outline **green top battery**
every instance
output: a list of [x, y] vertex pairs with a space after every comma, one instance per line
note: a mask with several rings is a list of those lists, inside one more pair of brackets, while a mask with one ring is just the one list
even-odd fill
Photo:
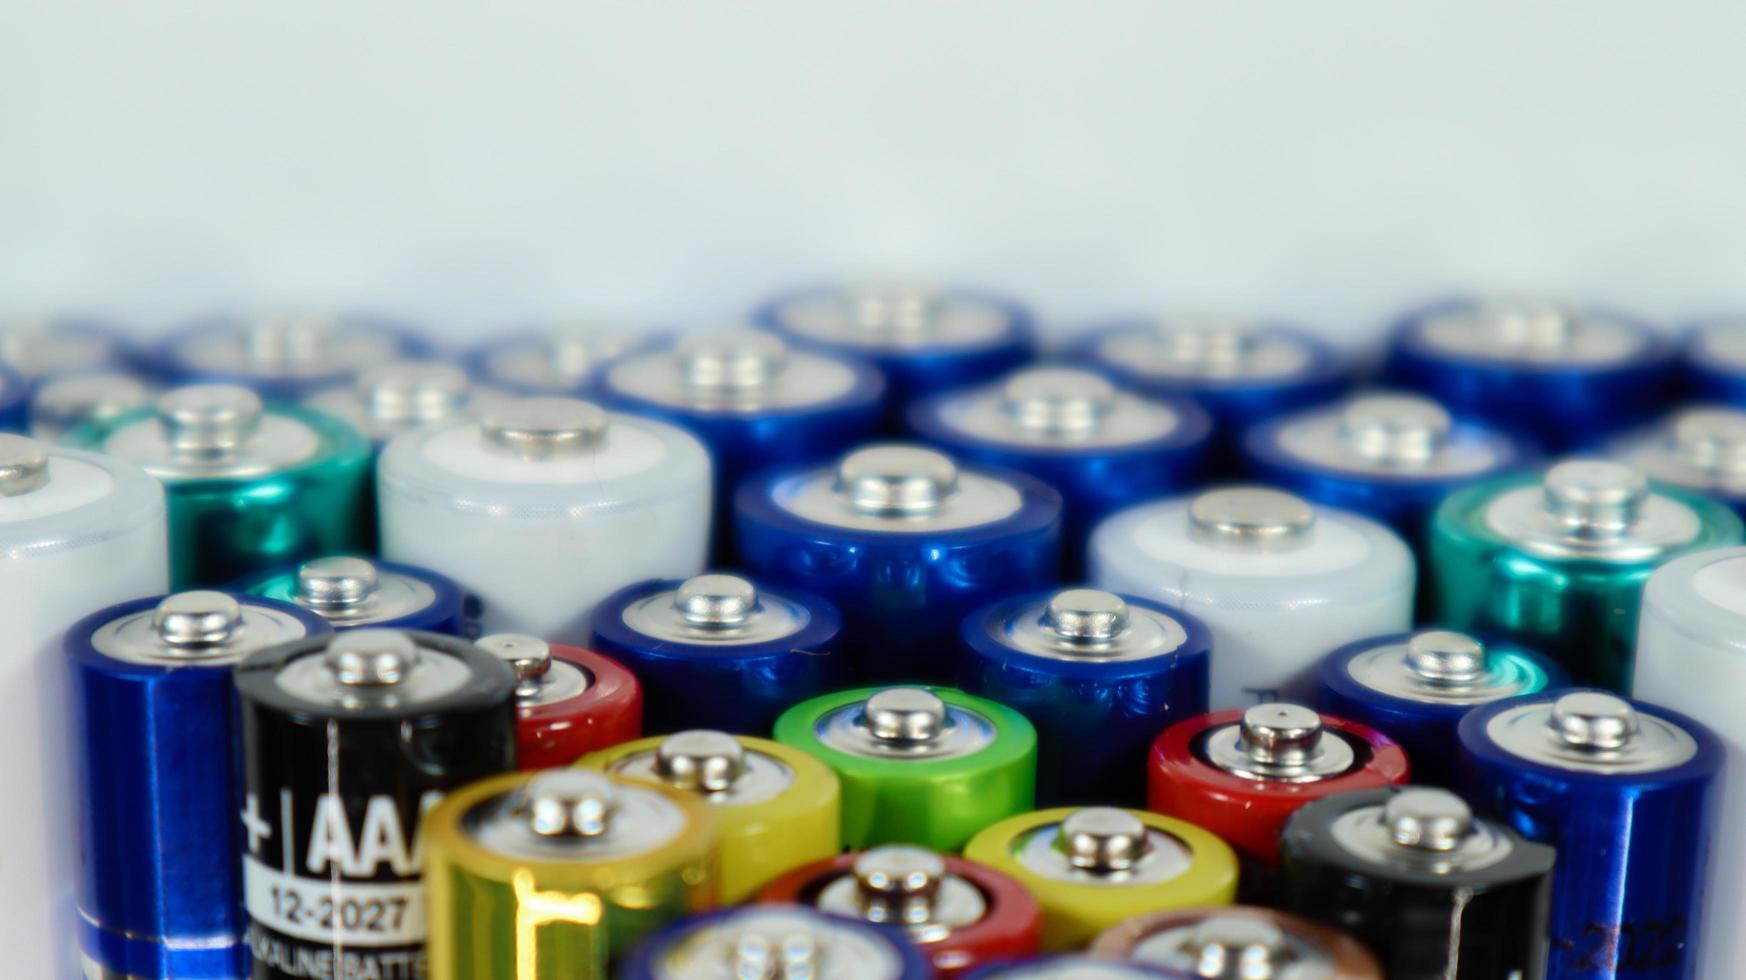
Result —
[[138, 464], [165, 485], [169, 504], [172, 590], [221, 586], [247, 574], [332, 553], [355, 552], [369, 547], [363, 533], [371, 447], [351, 425], [306, 409], [263, 405], [253, 391], [232, 385], [195, 385], [168, 391], [154, 406], [78, 427], [67, 438], [72, 445], [97, 450]]
[[1452, 628], [1488, 633], [1544, 652], [1566, 668], [1576, 684], [1629, 693], [1640, 592], [1650, 573], [1667, 561], [1693, 551], [1736, 544], [1742, 540], [1742, 521], [1726, 506], [1694, 493], [1649, 481], [1637, 470], [1620, 463], [1582, 459], [1555, 464], [1542, 475], [1516, 475], [1480, 483], [1451, 495], [1434, 514], [1429, 551], [1436, 620]]
[[1032, 809], [1034, 797], [1037, 734], [1025, 717], [1000, 704], [939, 686], [854, 689], [814, 698], [790, 708], [775, 723], [774, 740], [818, 757], [838, 773], [842, 786], [843, 844], [852, 850], [893, 843], [913, 844], [953, 852], [989, 823]]

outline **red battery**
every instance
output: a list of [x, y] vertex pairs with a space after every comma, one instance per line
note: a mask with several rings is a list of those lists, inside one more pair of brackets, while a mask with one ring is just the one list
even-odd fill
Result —
[[760, 894], [760, 901], [811, 905], [822, 910], [901, 927], [929, 957], [940, 978], [950, 980], [988, 962], [1030, 956], [1038, 953], [1041, 939], [1040, 909], [1036, 900], [1019, 882], [1004, 874], [965, 859], [906, 845], [891, 845], [808, 865], [776, 879]]
[[1410, 769], [1405, 752], [1394, 742], [1373, 729], [1293, 704], [1271, 703], [1207, 714], [1172, 725], [1153, 743], [1148, 770], [1148, 809], [1199, 825], [1221, 837], [1245, 855], [1268, 866], [1276, 863], [1279, 835], [1290, 815], [1306, 804], [1333, 794], [1407, 783]]
[[519, 634], [498, 634], [480, 638], [477, 645], [503, 659], [515, 669], [518, 680], [516, 689], [518, 766], [525, 771], [570, 765], [585, 754], [641, 737], [643, 697], [639, 683], [631, 672], [613, 660], [581, 648], [550, 644], [536, 637]]

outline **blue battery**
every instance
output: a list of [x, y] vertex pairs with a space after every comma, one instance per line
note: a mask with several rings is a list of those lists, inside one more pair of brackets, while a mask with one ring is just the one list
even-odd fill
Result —
[[1212, 427], [1210, 416], [1195, 404], [1180, 398], [1159, 399], [1123, 391], [1096, 372], [1069, 367], [1043, 366], [1020, 369], [991, 384], [923, 399], [908, 412], [909, 429], [922, 440], [943, 447], [965, 461], [1026, 472], [1062, 492], [1064, 503], [1063, 526], [1064, 577], [1075, 578], [1083, 564], [1085, 542], [1092, 528], [1108, 514], [1140, 502], [1193, 487], [1204, 477]]
[[[1462, 784], [1473, 803], [1494, 812], [1527, 838], [1556, 846], [1560, 857], [1554, 868], [1547, 976], [1685, 980], [1696, 977], [1701, 951], [1697, 948], [1724, 750], [1716, 735], [1684, 715], [1595, 689], [1541, 694], [1494, 703], [1470, 713], [1460, 724]], [[1736, 874], [1736, 868], [1717, 868], [1721, 874]]]
[[1456, 299], [1408, 313], [1394, 325], [1385, 371], [1387, 383], [1429, 395], [1460, 417], [1485, 422], [1523, 435], [1548, 452], [1559, 453], [1589, 447], [1603, 438], [1659, 413], [1670, 396], [1675, 364], [1674, 347], [1641, 321], [1608, 311], [1574, 310], [1540, 302], [1488, 303]]
[[419, 630], [472, 638], [477, 635], [477, 613], [463, 589], [449, 577], [422, 567], [351, 556], [329, 556], [279, 568], [235, 582], [230, 591], [293, 604], [322, 617], [336, 631], [365, 628]]
[[112, 370], [96, 369], [48, 378], [33, 386], [28, 404], [29, 432], [33, 437], [48, 443], [61, 443], [70, 432], [87, 423], [105, 423], [152, 404], [158, 394], [157, 388], [138, 375], [125, 369]]
[[1089, 589], [1069, 589], [998, 600], [972, 613], [962, 624], [958, 683], [965, 691], [1000, 702], [1023, 713], [1038, 730], [1037, 806], [1090, 804], [1144, 806], [1147, 752], [1158, 733], [1176, 722], [1207, 712], [1211, 632], [1195, 618], [1145, 599]]
[[1712, 320], [1694, 325], [1686, 331], [1681, 353], [1681, 395], [1694, 402], [1710, 402], [1746, 408], [1746, 318]]
[[851, 669], [859, 680], [875, 683], [949, 680], [961, 621], [970, 611], [995, 598], [1047, 588], [1055, 582], [1059, 569], [1061, 494], [1037, 480], [1015, 472], [959, 467], [950, 456], [917, 445], [887, 442], [852, 451], [834, 465], [790, 467], [754, 476], [735, 495], [739, 566], [773, 586], [812, 589], [833, 603], [842, 615]]
[[134, 355], [121, 333], [112, 326], [84, 317], [46, 317], [20, 319], [0, 323], [0, 365], [19, 374], [33, 387], [65, 375], [98, 371], [121, 371], [127, 369]]
[[1476, 707], [1499, 700], [1568, 687], [1567, 674], [1546, 656], [1515, 644], [1453, 630], [1425, 629], [1358, 640], [1335, 650], [1320, 664], [1318, 706], [1322, 712], [1367, 726], [1388, 735], [1408, 752], [1414, 783], [1450, 788], [1456, 783], [1457, 728], [1462, 718]]
[[1650, 479], [1702, 493], [1731, 507], [1738, 514], [1746, 518], [1746, 408], [1715, 403], [1682, 408], [1651, 424], [1628, 432], [1608, 442], [1604, 452], [1609, 458], [1631, 465]]
[[603, 600], [593, 612], [591, 649], [631, 669], [643, 687], [643, 731], [651, 735], [701, 728], [761, 736], [769, 733], [777, 716], [794, 704], [841, 687], [849, 677], [841, 651], [842, 619], [832, 604], [811, 592], [768, 589], [735, 574], [706, 574], [683, 580], [655, 580], [626, 587]]
[[732, 494], [749, 474], [764, 467], [829, 459], [874, 435], [880, 423], [885, 384], [878, 372], [867, 364], [791, 348], [767, 330], [733, 330], [685, 338], [660, 350], [626, 357], [606, 369], [600, 381], [599, 400], [608, 407], [669, 422], [693, 433], [710, 451], [714, 465], [716, 513], [714, 531], [716, 559], [723, 562], [731, 556]]
[[1531, 465], [1539, 455], [1523, 440], [1484, 425], [1455, 421], [1436, 401], [1413, 394], [1374, 391], [1258, 424], [1246, 435], [1243, 445], [1249, 472], [1258, 479], [1323, 504], [1364, 514], [1394, 528], [1423, 555], [1430, 516], [1445, 496], [1468, 483]]
[[496, 338], [467, 351], [462, 362], [477, 385], [518, 396], [566, 396], [595, 399], [597, 382], [603, 370], [621, 358], [654, 349], [667, 341], [669, 334], [644, 328], [612, 326], [604, 323], [556, 323], [547, 325], [511, 327]]
[[887, 382], [885, 423], [890, 433], [902, 432], [906, 408], [917, 399], [994, 378], [1032, 359], [1035, 344], [1032, 317], [1025, 307], [1010, 300], [974, 291], [894, 286], [867, 286], [804, 289], [768, 301], [753, 314], [756, 322], [779, 333], [792, 344], [831, 355], [870, 363], [882, 372]]
[[405, 324], [370, 316], [276, 315], [255, 317], [215, 316], [193, 321], [141, 354], [140, 365], [151, 378], [168, 387], [211, 382], [235, 384], [250, 388], [267, 401], [297, 402], [316, 392], [353, 381], [367, 369], [386, 362], [431, 357], [434, 351], [428, 340]]
[[30, 414], [29, 410], [31, 387], [21, 375], [11, 369], [0, 367], [0, 432], [27, 433], [30, 428]]
[[926, 956], [905, 935], [901, 924], [875, 925], [863, 919], [822, 913], [808, 906], [771, 903], [745, 905], [691, 916], [658, 931], [639, 944], [612, 975], [620, 980], [710, 980], [714, 978], [865, 978], [869, 980], [930, 980], [936, 975]]
[[1240, 471], [1240, 440], [1252, 425], [1291, 411], [1335, 398], [1352, 384], [1352, 365], [1332, 345], [1307, 332], [1281, 324], [1217, 318], [1130, 318], [1098, 327], [1069, 346], [1069, 355], [1129, 387], [1160, 397], [1189, 397], [1213, 416], [1216, 469], [1227, 474]]
[[73, 739], [76, 746], [82, 864], [79, 898], [81, 952], [106, 975], [139, 978], [236, 977], [246, 974], [238, 808], [236, 701], [231, 668], [250, 653], [307, 636], [330, 633], [324, 619], [285, 603], [215, 592], [190, 592], [121, 603], [91, 615], [70, 628], [63, 645], [71, 673]]

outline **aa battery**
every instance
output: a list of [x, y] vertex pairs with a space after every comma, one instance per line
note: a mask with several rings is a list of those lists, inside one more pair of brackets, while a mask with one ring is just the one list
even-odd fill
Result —
[[711, 912], [670, 926], [639, 947], [616, 976], [617, 980], [743, 980], [748, 977], [813, 977], [834, 980], [929, 980], [934, 975], [922, 953], [894, 930], [800, 906], [756, 905]]
[[288, 980], [322, 973], [405, 980], [425, 976], [426, 913], [421, 879], [425, 849], [418, 831], [420, 821], [451, 789], [515, 767], [514, 675], [507, 665], [464, 640], [435, 634], [386, 630], [360, 630], [283, 645], [253, 656], [235, 669], [242, 702], [243, 790], [241, 825], [244, 893], [254, 980]]
[[1393, 787], [1341, 794], [1307, 805], [1292, 816], [1281, 839], [1282, 908], [1351, 933], [1376, 953], [1388, 977], [1406, 980], [1538, 980], [1545, 975], [1546, 927], [1554, 849], [1525, 840], [1502, 824], [1476, 818], [1466, 802], [1448, 791], [1416, 787]]
[[101, 976], [138, 978], [239, 977], [247, 972], [236, 804], [239, 798], [234, 664], [255, 651], [332, 631], [321, 617], [287, 604], [214, 592], [187, 592], [160, 598], [134, 600], [97, 612], [69, 629], [62, 647], [71, 669], [73, 743], [76, 747], [80, 838], [80, 951], [88, 969]]
[[651, 931], [714, 903], [715, 820], [706, 803], [674, 789], [614, 779], [588, 770], [564, 769], [502, 776], [468, 785], [439, 804], [426, 820], [429, 852], [427, 891], [430, 902], [430, 977], [434, 980], [607, 980], [609, 966]]
[[1549, 976], [1686, 980], [1699, 976], [1703, 954], [1700, 938], [1706, 880], [1714, 860], [1714, 824], [1724, 750], [1719, 740], [1698, 722], [1668, 710], [1593, 690], [1576, 690], [1504, 700], [1473, 711], [1460, 724], [1464, 787], [1470, 798], [1527, 837], [1557, 847], [1561, 859], [1555, 867], [1550, 918]]
[[510, 665], [516, 676], [515, 698], [519, 765], [524, 771], [570, 765], [588, 753], [638, 738], [642, 735], [643, 694], [637, 677], [614, 660], [579, 648], [551, 644], [526, 634], [494, 634], [478, 639], [479, 647]]
[[1201, 980], [1384, 980], [1384, 972], [1374, 956], [1352, 937], [1312, 921], [1273, 909], [1248, 906], [1234, 906], [1178, 910], [1146, 914], [1105, 931], [1089, 946], [1089, 952], [1174, 970]]

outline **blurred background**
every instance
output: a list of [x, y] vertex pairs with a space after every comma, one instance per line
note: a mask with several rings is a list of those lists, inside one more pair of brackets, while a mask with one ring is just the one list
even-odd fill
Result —
[[1553, 2], [1233, 4], [765, 0], [731, 4], [639, 2], [184, 4], [11, 0], [0, 20], [0, 309], [92, 311], [144, 332], [211, 309], [330, 306], [390, 313], [462, 342], [527, 318], [581, 312], [706, 326], [731, 320], [768, 292], [802, 282], [904, 274], [984, 285], [1035, 303], [1047, 330], [1065, 330], [1106, 315], [1159, 309], [1284, 314], [1341, 339], [1376, 336], [1390, 312], [1429, 296], [1475, 289], [1597, 299], [1669, 322], [1746, 306], [1746, 128], [1740, 125], [1746, 7], [1719, 3]]

